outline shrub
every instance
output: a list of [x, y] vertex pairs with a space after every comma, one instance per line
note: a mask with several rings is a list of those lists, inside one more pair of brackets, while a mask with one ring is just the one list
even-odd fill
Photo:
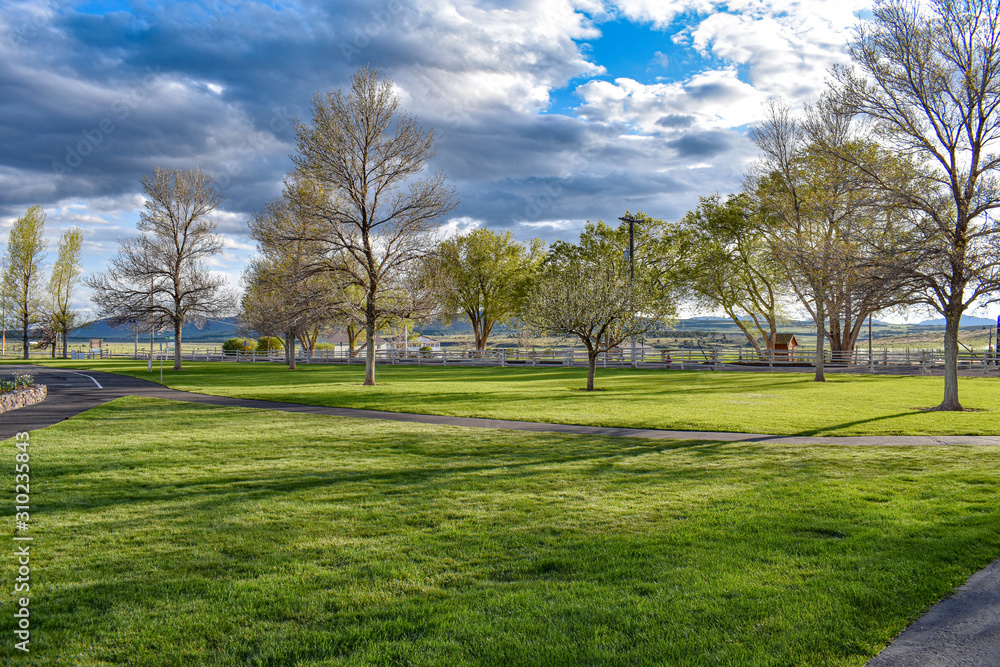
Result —
[[335, 350], [337, 346], [333, 343], [328, 343], [322, 342], [324, 343], [317, 343], [315, 347], [316, 350]]
[[257, 342], [252, 340], [243, 338], [232, 338], [227, 340], [223, 343], [222, 348], [225, 351], [236, 351], [251, 352], [257, 350]]
[[284, 345], [281, 339], [271, 336], [265, 336], [257, 340], [257, 351], [279, 351], [284, 350]]
[[425, 345], [420, 348], [421, 353], [422, 352], [433, 352], [433, 347], [429, 345]]
[[34, 384], [34, 377], [28, 374], [21, 374], [12, 376], [8, 378], [4, 378], [0, 379], [0, 393], [10, 392], [18, 390], [31, 388]]

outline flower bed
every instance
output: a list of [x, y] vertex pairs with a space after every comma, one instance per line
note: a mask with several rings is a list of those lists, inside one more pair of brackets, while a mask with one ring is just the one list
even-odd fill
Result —
[[10, 378], [0, 378], [0, 413], [35, 404], [44, 400], [47, 395], [47, 387], [43, 385], [34, 385], [34, 378], [30, 375], [16, 375]]

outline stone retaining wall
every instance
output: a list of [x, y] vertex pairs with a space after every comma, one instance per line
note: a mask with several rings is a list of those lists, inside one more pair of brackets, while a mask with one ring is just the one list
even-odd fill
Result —
[[6, 412], [15, 409], [32, 405], [45, 400], [47, 393], [47, 387], [44, 385], [38, 385], [31, 388], [10, 392], [0, 393], [0, 413]]

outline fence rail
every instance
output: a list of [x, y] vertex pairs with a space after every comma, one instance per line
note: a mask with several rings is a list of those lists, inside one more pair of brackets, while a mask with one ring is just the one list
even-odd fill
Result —
[[[598, 368], [650, 368], [680, 370], [794, 372], [812, 372], [816, 356], [812, 351], [757, 351], [745, 348], [720, 348], [708, 348], [653, 350], [639, 350], [634, 364], [628, 350], [615, 350], [597, 355]], [[417, 351], [376, 350], [375, 359], [377, 364], [433, 366], [587, 367], [588, 355], [580, 350], [541, 352], [506, 349], [481, 351]], [[831, 373], [853, 373], [931, 375], [944, 372], [944, 352], [939, 350], [871, 351], [866, 349], [843, 353], [827, 351], [824, 356], [825, 371]], [[225, 351], [218, 348], [183, 352], [182, 359], [189, 361], [221, 361], [245, 363], [286, 363], [285, 351], [255, 352]], [[1000, 354], [980, 351], [960, 351], [958, 359], [959, 370], [965, 374], [1000, 375]], [[352, 353], [338, 350], [321, 350], [309, 355], [297, 351], [296, 364], [365, 364], [365, 351]], [[160, 360], [160, 353], [114, 354], [104, 352], [103, 358], [134, 358]], [[162, 359], [173, 360], [173, 352], [163, 352]]]

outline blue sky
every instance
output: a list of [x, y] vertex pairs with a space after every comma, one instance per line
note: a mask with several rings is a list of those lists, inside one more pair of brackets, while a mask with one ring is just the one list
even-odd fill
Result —
[[291, 169], [295, 119], [309, 120], [312, 95], [346, 86], [358, 66], [370, 63], [392, 76], [405, 108], [436, 132], [438, 151], [431, 167], [446, 171], [462, 204], [445, 223], [450, 228], [512, 228], [519, 238], [573, 239], [587, 219], [615, 219], [627, 210], [677, 220], [704, 195], [736, 191], [756, 153], [745, 132], [760, 119], [767, 98], [781, 96], [797, 106], [818, 96], [828, 67], [847, 62], [845, 43], [850, 29], [869, 8], [868, 0], [731, 0], [355, 0], [351, 2], [208, 0], [201, 2], [54, 2], [13, 0], [0, 7], [0, 240], [13, 220], [33, 203], [46, 207], [51, 249], [62, 229], [79, 223], [85, 230], [86, 271], [100, 271], [122, 237], [132, 235], [142, 202], [139, 177], [157, 165], [182, 168], [199, 166], [215, 174], [225, 201], [217, 216], [228, 246], [214, 266], [235, 284], [254, 246], [245, 233], [248, 216], [280, 192], [282, 176]]

